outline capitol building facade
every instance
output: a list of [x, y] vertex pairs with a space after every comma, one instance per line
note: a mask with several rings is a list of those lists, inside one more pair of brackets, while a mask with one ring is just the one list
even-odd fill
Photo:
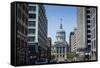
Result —
[[60, 26], [59, 30], [57, 30], [56, 35], [56, 40], [53, 45], [52, 48], [52, 53], [51, 54], [55, 56], [55, 60], [58, 62], [63, 62], [67, 60], [67, 51], [68, 45], [66, 39], [66, 33], [63, 29], [63, 27], [61, 23]]

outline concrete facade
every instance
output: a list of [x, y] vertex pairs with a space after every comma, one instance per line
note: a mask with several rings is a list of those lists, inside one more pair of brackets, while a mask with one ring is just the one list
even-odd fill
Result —
[[27, 38], [27, 28], [28, 24], [27, 26], [28, 22], [28, 13], [27, 4], [23, 4], [25, 3], [21, 4], [17, 4], [17, 17], [16, 30], [16, 35], [17, 33], [16, 38], [16, 50], [17, 48], [16, 53], [17, 51], [16, 60], [17, 58], [16, 63], [18, 65], [23, 65], [28, 64], [28, 51]]
[[77, 29], [75, 28], [73, 32], [70, 32], [70, 42], [69, 40], [70, 44], [70, 48], [71, 50], [69, 51], [73, 52], [76, 52], [77, 50], [77, 46], [76, 42], [77, 44], [76, 39]]
[[28, 20], [28, 44], [30, 51], [30, 56], [29, 56], [31, 61], [32, 58], [34, 60], [29, 63], [33, 63], [31, 62], [35, 63], [38, 61], [42, 61], [41, 60], [45, 61], [47, 54], [47, 18], [45, 13], [45, 9], [43, 5], [32, 4], [28, 4], [29, 11], [28, 12], [29, 17]]
[[86, 56], [87, 56], [88, 59], [93, 60], [92, 58], [94, 57], [96, 61], [96, 56], [97, 54], [96, 49], [97, 43], [96, 45], [97, 37], [97, 35], [96, 37], [97, 33], [96, 35], [97, 31], [96, 27], [97, 29], [96, 22], [96, 8], [94, 7], [95, 8], [91, 7], [78, 7], [77, 10], [77, 30], [78, 28], [77, 37], [77, 45], [78, 47], [76, 48], [80, 48], [81, 44], [82, 45], [81, 49], [82, 47], [84, 52], [82, 53]]

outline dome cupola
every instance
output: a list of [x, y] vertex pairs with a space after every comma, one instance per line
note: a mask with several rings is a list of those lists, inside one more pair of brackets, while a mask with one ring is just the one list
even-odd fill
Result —
[[56, 40], [60, 42], [62, 42], [66, 41], [66, 34], [64, 30], [63, 29], [62, 21], [61, 19], [61, 23], [59, 28], [56, 33]]

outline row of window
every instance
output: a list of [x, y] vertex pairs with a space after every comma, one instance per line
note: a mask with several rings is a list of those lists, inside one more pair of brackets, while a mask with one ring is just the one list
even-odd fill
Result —
[[94, 28], [91, 33], [92, 35], [91, 39], [95, 38], [96, 36], [96, 32]]
[[36, 14], [34, 13], [35, 14], [31, 13], [29, 15], [30, 20], [31, 19], [36, 19]]
[[88, 43], [91, 43], [91, 40], [87, 40]]
[[18, 48], [23, 48], [27, 47], [27, 42], [25, 40], [21, 40], [21, 39], [17, 37], [16, 41], [17, 43], [17, 48], [20, 49]]
[[91, 16], [96, 13], [96, 8], [91, 8]]
[[[44, 32], [40, 26], [39, 30], [38, 35], [39, 33], [39, 39], [43, 39], [40, 41], [44, 42], [48, 40], [46, 40], [47, 38], [47, 34], [45, 33]], [[45, 28], [45, 30], [46, 30], [46, 29]]]
[[[95, 20], [96, 22], [96, 17], [94, 16], [95, 17], [91, 20], [87, 20], [87, 25], [88, 23], [87, 28], [91, 28], [95, 27], [95, 22], [96, 24]], [[92, 30], [87, 30], [87, 33], [91, 33], [91, 35], [87, 35], [87, 38], [91, 38], [91, 39], [95, 38], [95, 28], [94, 30], [90, 31]], [[87, 15], [87, 18], [89, 18], [94, 14], [95, 10], [90, 11], [92, 10], [88, 11], [87, 12], [87, 13], [91, 13], [91, 15]], [[95, 41], [87, 40], [87, 43], [92, 43], [92, 47], [96, 46], [95, 45]], [[91, 22], [91, 26], [90, 24]]]
[[87, 15], [87, 18], [90, 18], [90, 15]]
[[90, 28], [90, 25], [87, 25], [87, 28]]
[[28, 26], [32, 26], [35, 27], [36, 25], [36, 21], [29, 21]]
[[20, 8], [23, 12], [28, 13], [28, 11], [27, 4], [23, 4], [25, 3], [21, 4], [16, 4], [19, 6], [18, 9]]
[[46, 19], [43, 19], [43, 16], [39, 16], [39, 28], [42, 32], [46, 34], [47, 33], [46, 28], [47, 30], [47, 26]]
[[17, 22], [17, 31], [18, 31], [26, 35], [27, 35], [27, 27], [26, 29], [23, 25], [22, 26], [20, 22]]
[[94, 17], [91, 21], [91, 28], [95, 27], [96, 21], [96, 17]]
[[33, 42], [35, 41], [35, 37], [28, 37], [28, 41]]
[[35, 45], [29, 45], [29, 55], [31, 56], [35, 56], [36, 54], [36, 49]]
[[91, 38], [91, 35], [87, 35], [87, 38]]
[[23, 3], [24, 4], [20, 4], [19, 7], [21, 7], [23, 10], [28, 11], [27, 4]]
[[[25, 15], [18, 7], [17, 12], [17, 17], [21, 20], [22, 18], [23, 23], [27, 24], [28, 18], [27, 20], [27, 16], [25, 16]], [[27, 14], [27, 13], [26, 12], [26, 14]]]
[[35, 34], [35, 29], [29, 29], [28, 32], [30, 34]]
[[28, 10], [29, 8], [29, 11], [36, 11], [36, 6], [29, 6]]
[[96, 40], [92, 41], [92, 49], [95, 48], [96, 48]]
[[88, 11], [87, 9], [86, 13], [90, 13], [89, 9]]

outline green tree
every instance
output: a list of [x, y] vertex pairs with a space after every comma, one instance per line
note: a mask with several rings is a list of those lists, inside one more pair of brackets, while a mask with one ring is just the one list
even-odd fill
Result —
[[76, 53], [74, 52], [68, 52], [67, 55], [67, 59], [70, 59], [68, 60], [73, 61], [73, 59], [76, 57]]

